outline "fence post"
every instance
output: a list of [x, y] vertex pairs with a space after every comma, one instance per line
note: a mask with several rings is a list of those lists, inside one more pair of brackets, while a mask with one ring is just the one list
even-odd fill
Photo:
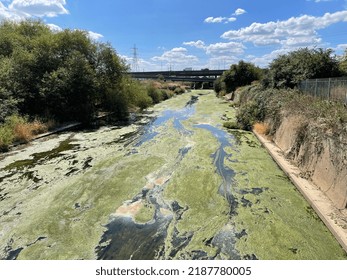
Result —
[[331, 93], [331, 78], [329, 78], [328, 85], [328, 101], [330, 101]]
[[318, 79], [316, 79], [315, 82], [315, 95], [313, 96], [317, 97], [318, 87]]

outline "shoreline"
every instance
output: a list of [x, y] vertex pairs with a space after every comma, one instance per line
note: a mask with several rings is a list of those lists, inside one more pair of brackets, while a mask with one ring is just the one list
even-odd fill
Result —
[[346, 212], [342, 213], [339, 209], [335, 207], [330, 199], [319, 188], [311, 182], [305, 179], [300, 177], [301, 170], [291, 163], [283, 156], [283, 152], [276, 144], [269, 140], [268, 140], [258, 133], [253, 131], [254, 134], [269, 153], [273, 159], [288, 177], [304, 197], [337, 240], [347, 253], [347, 222], [342, 218], [346, 218], [347, 211], [347, 210], [341, 210]]

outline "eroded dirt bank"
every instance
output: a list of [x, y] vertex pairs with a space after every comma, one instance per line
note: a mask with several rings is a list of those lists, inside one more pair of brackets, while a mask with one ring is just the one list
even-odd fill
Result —
[[208, 91], [194, 91], [166, 101], [154, 107], [154, 113], [145, 115], [134, 125], [122, 127], [110, 126], [88, 131], [63, 133], [56, 137], [36, 141], [25, 148], [7, 155], [0, 162], [0, 259], [347, 259], [346, 254], [306, 201], [277, 166], [252, 133], [234, 130], [229, 132], [222, 128], [222, 118], [234, 119], [234, 109]]

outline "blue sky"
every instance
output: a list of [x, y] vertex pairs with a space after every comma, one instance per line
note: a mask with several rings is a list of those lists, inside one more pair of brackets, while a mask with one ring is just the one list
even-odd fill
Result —
[[58, 30], [66, 28], [87, 30], [93, 40], [110, 43], [122, 57], [132, 64], [133, 48], [136, 43], [138, 55], [138, 67], [139, 71], [175, 69], [180, 70], [189, 67], [196, 69], [204, 68], [217, 69], [227, 68], [241, 59], [265, 67], [280, 54], [286, 53], [301, 47], [313, 47], [332, 48], [339, 56], [347, 47], [347, 0], [216, 0], [212, 1], [192, 0], [1, 0], [0, 5], [0, 19], [8, 19], [18, 21], [24, 18], [40, 18], [54, 30]]

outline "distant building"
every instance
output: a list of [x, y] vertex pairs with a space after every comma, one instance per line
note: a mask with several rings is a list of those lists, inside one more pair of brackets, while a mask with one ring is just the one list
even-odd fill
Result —
[[184, 68], [183, 71], [192, 71], [194, 69], [191, 67], [187, 67], [189, 68]]

